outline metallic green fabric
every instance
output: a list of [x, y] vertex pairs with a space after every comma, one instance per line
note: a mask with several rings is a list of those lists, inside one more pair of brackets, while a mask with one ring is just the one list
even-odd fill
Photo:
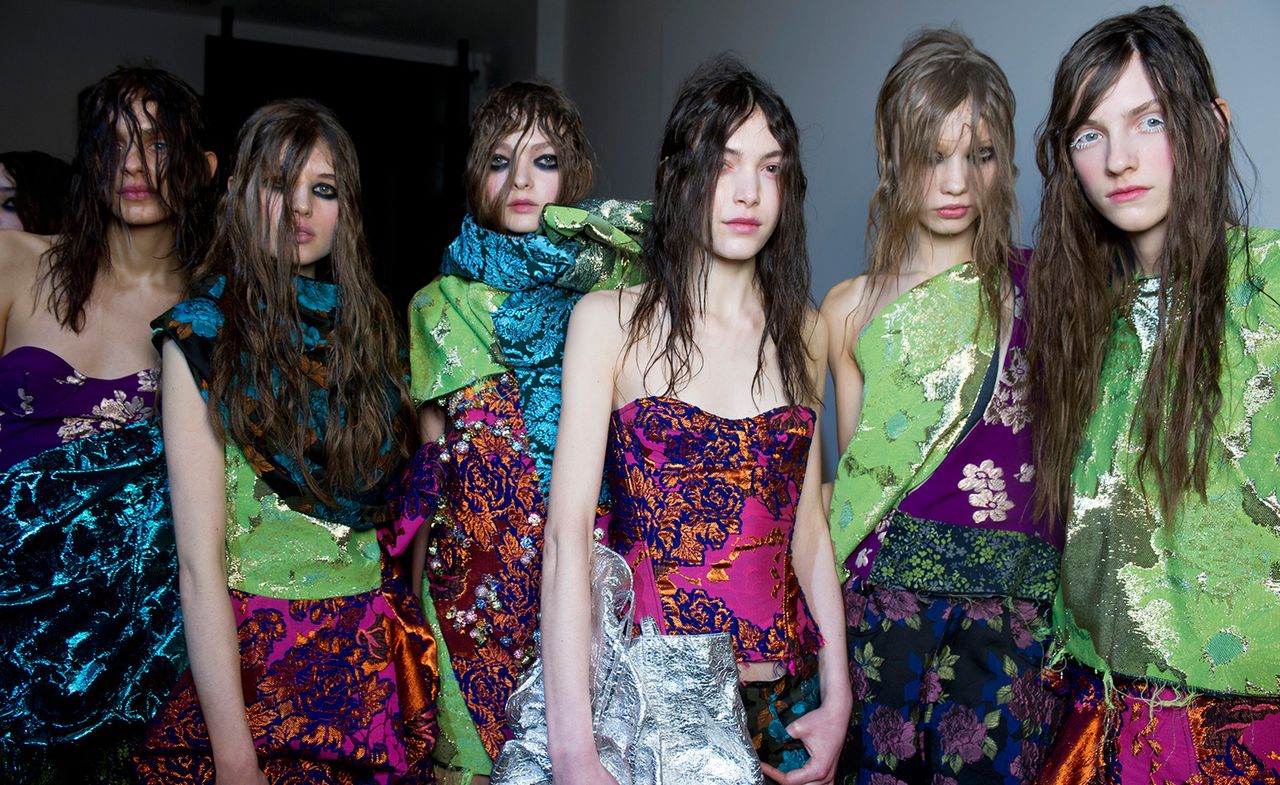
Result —
[[1188, 492], [1171, 522], [1160, 516], [1155, 481], [1148, 479], [1145, 490], [1134, 470], [1141, 439], [1130, 431], [1157, 331], [1159, 279], [1138, 280], [1132, 304], [1115, 320], [1102, 370], [1100, 403], [1088, 426], [1074, 473], [1075, 493], [1062, 566], [1063, 582], [1056, 601], [1055, 622], [1068, 654], [1098, 671], [1167, 682], [1181, 688], [1239, 694], [1280, 695], [1280, 468], [1280, 404], [1275, 386], [1280, 370], [1280, 231], [1251, 229], [1250, 266], [1246, 269], [1242, 229], [1229, 232], [1232, 254], [1220, 383], [1223, 401], [1210, 454], [1207, 500]]
[[859, 424], [838, 465], [831, 500], [830, 527], [841, 580], [849, 578], [843, 566], [857, 545], [904, 496], [928, 477], [955, 444], [978, 397], [997, 344], [994, 326], [980, 316], [980, 282], [970, 263], [962, 263], [927, 280], [897, 298], [866, 324], [854, 348], [854, 357], [865, 380]]
[[259, 596], [289, 599], [320, 599], [349, 596], [375, 590], [381, 585], [381, 559], [375, 529], [360, 530], [293, 510], [255, 473], [239, 447], [229, 442], [226, 448], [227, 526], [225, 537], [228, 587]]

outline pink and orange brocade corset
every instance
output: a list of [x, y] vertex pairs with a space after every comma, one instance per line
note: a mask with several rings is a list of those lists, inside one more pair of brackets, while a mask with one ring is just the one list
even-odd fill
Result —
[[798, 406], [780, 407], [749, 418], [728, 420], [672, 397], [640, 397], [613, 413], [606, 466], [613, 507], [608, 540], [634, 571], [635, 619], [652, 616], [664, 633], [693, 634], [726, 631], [732, 635], [738, 662], [782, 662], [791, 667], [822, 644], [793, 570], [790, 547], [815, 417], [810, 409]]

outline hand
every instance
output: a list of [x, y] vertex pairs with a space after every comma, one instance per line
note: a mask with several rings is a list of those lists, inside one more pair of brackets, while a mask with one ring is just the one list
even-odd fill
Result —
[[803, 743], [810, 756], [808, 761], [802, 768], [784, 773], [767, 764], [762, 764], [764, 774], [782, 785], [831, 785], [834, 780], [837, 763], [846, 738], [850, 711], [848, 707], [829, 706], [825, 705], [800, 717], [787, 726], [787, 733]]

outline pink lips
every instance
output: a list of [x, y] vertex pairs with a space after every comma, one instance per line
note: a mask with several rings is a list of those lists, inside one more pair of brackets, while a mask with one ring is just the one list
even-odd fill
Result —
[[121, 198], [127, 201], [141, 201], [146, 200], [152, 197], [153, 192], [148, 186], [126, 186], [119, 191]]
[[534, 202], [526, 200], [516, 200], [508, 203], [508, 207], [511, 211], [522, 214], [532, 213], [538, 209], [538, 205]]
[[1129, 186], [1114, 190], [1107, 194], [1107, 198], [1113, 202], [1121, 203], [1130, 202], [1139, 199], [1148, 192], [1151, 188], [1139, 186]]
[[936, 209], [935, 212], [942, 218], [946, 220], [954, 220], [963, 218], [971, 208], [965, 205], [946, 205]]
[[755, 232], [760, 226], [760, 222], [754, 218], [746, 217], [741, 217], [728, 220], [723, 223], [728, 226], [731, 231], [742, 234], [749, 234]]
[[307, 228], [303, 227], [295, 227], [295, 241], [299, 244], [304, 244], [309, 242], [316, 236], [313, 232]]

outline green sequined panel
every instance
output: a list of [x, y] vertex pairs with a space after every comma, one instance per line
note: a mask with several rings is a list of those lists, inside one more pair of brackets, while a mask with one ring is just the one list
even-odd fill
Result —
[[324, 520], [292, 510], [256, 475], [238, 446], [228, 443], [226, 450], [227, 507], [226, 564], [229, 588], [261, 596], [289, 599], [324, 599], [358, 594], [376, 589], [381, 585], [381, 559], [375, 529], [358, 531], [342, 524]]
[[1264, 695], [1280, 695], [1280, 478], [1280, 405], [1275, 390], [1280, 367], [1280, 306], [1274, 298], [1280, 274], [1280, 231], [1251, 229], [1251, 264], [1246, 271], [1241, 229], [1228, 234], [1233, 248], [1220, 385], [1224, 397], [1210, 454], [1207, 499], [1188, 492], [1173, 520], [1166, 523], [1158, 510], [1157, 485], [1149, 478], [1145, 491], [1134, 469], [1141, 441], [1130, 432], [1158, 327], [1159, 279], [1138, 280], [1132, 304], [1115, 323], [1102, 370], [1100, 403], [1089, 424], [1074, 475], [1076, 489], [1062, 566], [1063, 578], [1055, 618], [1068, 653], [1091, 667], [1132, 677], [1156, 679], [1197, 690]]
[[901, 295], [867, 323], [854, 348], [854, 357], [865, 380], [860, 421], [838, 465], [832, 495], [830, 523], [837, 564], [841, 569], [856, 546], [899, 501], [938, 466], [958, 439], [978, 397], [984, 377], [997, 345], [995, 331], [989, 320], [980, 320], [980, 280], [970, 264], [965, 262], [927, 280]]

